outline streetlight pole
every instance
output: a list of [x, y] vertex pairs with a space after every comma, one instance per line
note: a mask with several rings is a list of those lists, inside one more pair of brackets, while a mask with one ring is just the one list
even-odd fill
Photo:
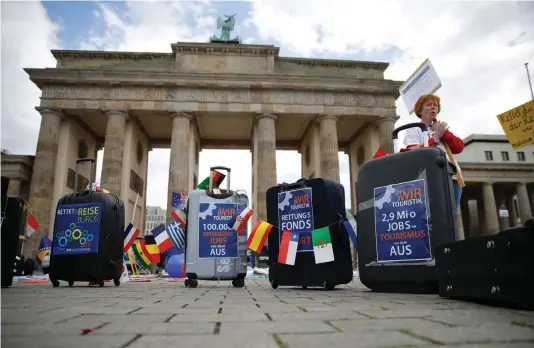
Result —
[[532, 100], [534, 100], [534, 94], [532, 85], [531, 81], [528, 67], [528, 63], [526, 63], [524, 64], [527, 72], [527, 76], [529, 84]]

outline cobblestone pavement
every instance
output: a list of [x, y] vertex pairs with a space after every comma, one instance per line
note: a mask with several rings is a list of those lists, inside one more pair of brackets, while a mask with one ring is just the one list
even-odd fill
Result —
[[[186, 289], [182, 283], [162, 279], [145, 283], [126, 283], [117, 288], [108, 282], [104, 288], [88, 287], [83, 282], [70, 288], [63, 281], [58, 289], [49, 284], [14, 284], [12, 288], [2, 289], [2, 347], [99, 348], [184, 347], [233, 347], [237, 348], [288, 347], [433, 347], [438, 345], [456, 347], [534, 347], [534, 312], [522, 311], [490, 307], [440, 298], [436, 295], [379, 294], [370, 292], [355, 279], [353, 283], [328, 292], [321, 289], [281, 288], [273, 290], [266, 279], [247, 279], [246, 288], [232, 288], [229, 282], [214, 282], [200, 281], [197, 289]], [[94, 328], [94, 332], [82, 334], [83, 328]]]

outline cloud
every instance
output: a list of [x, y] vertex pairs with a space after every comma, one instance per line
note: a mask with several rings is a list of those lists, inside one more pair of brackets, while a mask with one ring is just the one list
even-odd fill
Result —
[[56, 62], [50, 52], [51, 49], [59, 48], [58, 34], [59, 26], [51, 22], [41, 2], [1, 2], [1, 9], [1, 124], [1, 146], [16, 154], [35, 154], [41, 117], [35, 109], [40, 103], [41, 91], [29, 78], [22, 68], [34, 68], [55, 67]]
[[[504, 133], [495, 116], [530, 99], [524, 64], [529, 61], [534, 66], [534, 2], [471, 2], [371, 1], [363, 3], [348, 0], [332, 2], [317, 0], [309, 1], [255, 0], [246, 22], [257, 26], [261, 40], [277, 40], [285, 48], [298, 55], [309, 56], [319, 56], [326, 53], [331, 57], [342, 55], [368, 55], [394, 49], [397, 53], [389, 60], [391, 64], [384, 77], [404, 81], [426, 58], [430, 59], [442, 81], [443, 87], [436, 93], [442, 97], [443, 111], [441, 115], [451, 126], [451, 130], [464, 138], [472, 133]], [[401, 98], [396, 103], [398, 115], [402, 116], [396, 126], [418, 120], [413, 116], [409, 116]]]

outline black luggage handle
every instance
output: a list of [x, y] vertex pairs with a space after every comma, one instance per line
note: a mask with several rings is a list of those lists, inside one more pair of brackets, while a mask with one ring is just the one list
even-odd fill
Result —
[[398, 133], [402, 132], [401, 131], [416, 127], [421, 129], [423, 132], [428, 130], [427, 126], [424, 123], [420, 122], [415, 122], [417, 123], [412, 123], [406, 124], [395, 129], [392, 133], [392, 139], [394, 140], [398, 139]]
[[288, 191], [296, 189], [305, 188], [307, 187], [305, 180], [307, 180], [306, 178], [302, 178], [291, 184], [282, 184], [281, 192]]
[[96, 160], [92, 157], [87, 157], [85, 158], [81, 158], [76, 160], [76, 168], [74, 182], [74, 187], [73, 189], [74, 193], [77, 193], [78, 179], [79, 168], [79, 164], [83, 162], [90, 162], [91, 164], [90, 175], [89, 186], [90, 184], [89, 191], [91, 191], [91, 186], [94, 181], [95, 181], [95, 177], [94, 168]]

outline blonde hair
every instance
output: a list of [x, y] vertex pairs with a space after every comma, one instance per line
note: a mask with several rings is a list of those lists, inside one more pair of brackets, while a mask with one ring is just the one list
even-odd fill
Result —
[[441, 99], [437, 96], [433, 95], [428, 94], [430, 95], [423, 95], [419, 97], [414, 107], [414, 111], [417, 116], [417, 117], [421, 118], [421, 114], [424, 106], [428, 101], [435, 102], [437, 103], [438, 107], [438, 115], [441, 109], [440, 100]]

